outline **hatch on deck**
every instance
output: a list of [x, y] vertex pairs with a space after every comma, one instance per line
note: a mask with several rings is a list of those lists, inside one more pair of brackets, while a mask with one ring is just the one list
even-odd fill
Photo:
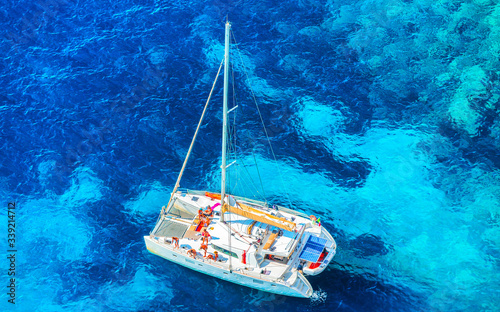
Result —
[[326, 245], [327, 241], [326, 239], [314, 236], [310, 236], [308, 240], [299, 257], [302, 260], [309, 261], [315, 263], [317, 262]]

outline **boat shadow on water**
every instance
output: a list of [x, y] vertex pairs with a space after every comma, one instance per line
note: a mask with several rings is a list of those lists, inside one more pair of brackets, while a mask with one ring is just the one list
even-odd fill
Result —
[[[161, 265], [165, 267], [157, 271], [154, 275], [164, 275], [170, 285], [178, 285], [172, 289], [173, 293], [172, 299], [168, 302], [168, 306], [181, 306], [185, 308], [205, 306], [216, 311], [238, 307], [238, 311], [393, 311], [426, 310], [422, 303], [424, 298], [412, 289], [398, 285], [392, 285], [387, 281], [380, 280], [374, 275], [368, 272], [362, 273], [358, 272], [359, 268], [339, 264], [334, 261], [321, 275], [308, 278], [314, 287], [313, 295], [309, 298], [297, 298], [274, 294], [239, 286], [227, 281], [212, 278], [202, 273], [186, 269], [179, 265], [163, 261], [157, 257], [150, 255], [149, 258], [158, 258], [153, 263], [154, 267]], [[205, 297], [209, 294], [213, 297], [209, 300]], [[193, 293], [193, 287], [200, 290]], [[201, 291], [201, 289], [209, 289], [209, 291]]]

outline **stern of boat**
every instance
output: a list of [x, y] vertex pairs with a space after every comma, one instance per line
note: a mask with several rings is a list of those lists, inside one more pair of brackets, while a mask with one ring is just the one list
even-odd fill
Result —
[[304, 275], [300, 273], [298, 273], [298, 277], [294, 285], [297, 291], [305, 298], [309, 298], [311, 297], [313, 293], [313, 289], [311, 285]]
[[324, 228], [320, 227], [321, 230], [318, 235], [311, 235], [311, 244], [314, 245], [317, 241], [314, 239], [320, 240], [324, 240], [324, 246], [319, 258], [317, 262], [307, 261], [304, 265], [302, 269], [304, 275], [317, 275], [324, 271], [331, 262], [336, 253], [337, 246], [335, 241], [328, 231]]
[[284, 281], [286, 285], [289, 285], [289, 289], [293, 292], [287, 294], [299, 298], [310, 298], [313, 293], [313, 289], [311, 285], [304, 275], [297, 270], [294, 269], [286, 274]]

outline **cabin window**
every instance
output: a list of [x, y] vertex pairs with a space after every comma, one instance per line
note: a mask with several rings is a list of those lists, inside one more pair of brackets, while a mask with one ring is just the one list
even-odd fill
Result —
[[267, 254], [265, 255], [265, 259], [270, 260], [283, 262], [285, 259], [285, 258], [278, 256]]
[[269, 254], [266, 254], [264, 258], [267, 260], [274, 261], [280, 263], [285, 264], [287, 263], [289, 259], [285, 257], [277, 256]]
[[225, 254], [233, 257], [238, 258], [237, 254], [235, 253], [220, 247], [215, 245], [212, 245], [212, 247], [216, 250]]

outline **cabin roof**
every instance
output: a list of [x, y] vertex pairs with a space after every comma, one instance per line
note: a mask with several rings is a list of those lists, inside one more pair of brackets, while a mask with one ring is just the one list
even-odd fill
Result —
[[[250, 252], [255, 251], [265, 254], [270, 254], [288, 257], [292, 250], [292, 246], [295, 239], [303, 226], [301, 223], [298, 227], [298, 232], [292, 232], [280, 229], [270, 225], [258, 222], [254, 223], [254, 221], [238, 215], [226, 212], [224, 225], [219, 218], [214, 218], [212, 222], [207, 229], [212, 237], [212, 243], [224, 248], [229, 248], [230, 243], [233, 250], [237, 249], [241, 253], [244, 251]], [[229, 225], [231, 228], [231, 241], [229, 242], [227, 238], [229, 234]], [[260, 238], [262, 244], [256, 244]], [[248, 233], [251, 226], [251, 234]], [[277, 234], [273, 239], [273, 233]], [[255, 244], [260, 247], [257, 250]], [[269, 242], [267, 250], [265, 247]], [[267, 231], [267, 235], [263, 234]]]

